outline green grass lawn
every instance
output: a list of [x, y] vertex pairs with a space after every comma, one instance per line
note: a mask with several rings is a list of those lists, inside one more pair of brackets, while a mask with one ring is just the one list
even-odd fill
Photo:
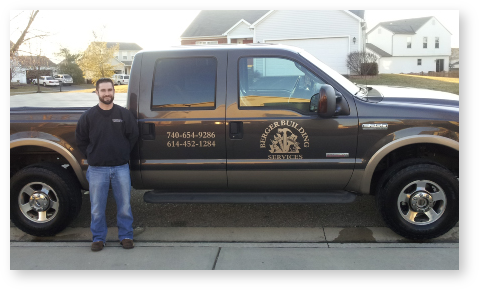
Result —
[[377, 77], [367, 78], [368, 79], [353, 77], [350, 78], [351, 81], [359, 84], [368, 85], [383, 85], [405, 87], [409, 87], [427, 89], [447, 92], [459, 95], [459, 83], [455, 83], [444, 81], [422, 78], [408, 76], [404, 75], [396, 74], [379, 74]]

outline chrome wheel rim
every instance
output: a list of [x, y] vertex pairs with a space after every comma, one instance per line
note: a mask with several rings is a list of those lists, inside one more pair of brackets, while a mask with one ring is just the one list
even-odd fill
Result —
[[38, 223], [45, 223], [54, 219], [58, 213], [59, 205], [59, 201], [58, 196], [50, 186], [41, 182], [33, 182], [24, 186], [19, 193], [18, 200], [18, 204], [21, 211], [24, 216], [31, 221]]
[[417, 180], [406, 185], [401, 191], [398, 197], [397, 204], [398, 209], [401, 216], [404, 219], [408, 222], [415, 225], [425, 225], [430, 224], [438, 220], [444, 213], [447, 203], [445, 192], [437, 183], [427, 180]]

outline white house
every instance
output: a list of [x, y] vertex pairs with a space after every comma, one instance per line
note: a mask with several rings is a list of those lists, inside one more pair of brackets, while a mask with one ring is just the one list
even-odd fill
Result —
[[57, 65], [45, 56], [15, 56], [15, 64], [17, 65], [16, 72], [12, 79], [12, 82], [26, 83], [30, 83], [32, 79], [36, 78], [38, 74], [38, 76], [52, 76], [57, 73]]
[[366, 51], [374, 53], [378, 56], [378, 65], [379, 73], [413, 73], [433, 71], [439, 72], [449, 70], [449, 57], [451, 53], [451, 33], [433, 16], [428, 17], [391, 21], [381, 22], [373, 28], [367, 33], [367, 38]]
[[116, 74], [130, 74], [132, 64], [135, 54], [142, 50], [140, 46], [135, 43], [129, 43], [107, 42], [107, 47], [109, 48], [119, 43], [119, 51], [113, 56], [116, 57], [109, 62], [114, 66]]
[[332, 68], [342, 74], [349, 74], [346, 64], [347, 55], [351, 52], [364, 49], [366, 24], [364, 20], [364, 10], [279, 10], [261, 11], [255, 10], [237, 11], [203, 10], [193, 21], [181, 36], [183, 45], [194, 44], [209, 44], [232, 43], [240, 44], [249, 43], [276, 43], [294, 46], [304, 49]]

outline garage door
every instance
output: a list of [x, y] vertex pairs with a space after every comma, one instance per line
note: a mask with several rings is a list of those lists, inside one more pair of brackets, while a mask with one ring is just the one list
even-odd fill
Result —
[[343, 37], [339, 38], [331, 38], [311, 39], [289, 40], [267, 40], [266, 43], [275, 43], [293, 46], [304, 49], [305, 50], [333, 69], [342, 74], [348, 74], [346, 63], [347, 54], [349, 53], [349, 45], [347, 37]]

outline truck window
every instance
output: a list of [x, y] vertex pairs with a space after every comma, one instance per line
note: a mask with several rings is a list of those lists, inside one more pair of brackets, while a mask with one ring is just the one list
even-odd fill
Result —
[[311, 113], [310, 108], [310, 102], [312, 95], [319, 93], [320, 86], [325, 83], [301, 65], [289, 59], [269, 57], [267, 58], [241, 58], [239, 64], [239, 87], [240, 108], [263, 107], [270, 109], [274, 107], [299, 111], [303, 113]]
[[217, 62], [215, 58], [209, 57], [161, 59], [156, 62], [153, 84], [152, 97], [152, 109], [171, 108], [193, 108], [197, 107], [202, 109], [215, 108], [215, 98]]

